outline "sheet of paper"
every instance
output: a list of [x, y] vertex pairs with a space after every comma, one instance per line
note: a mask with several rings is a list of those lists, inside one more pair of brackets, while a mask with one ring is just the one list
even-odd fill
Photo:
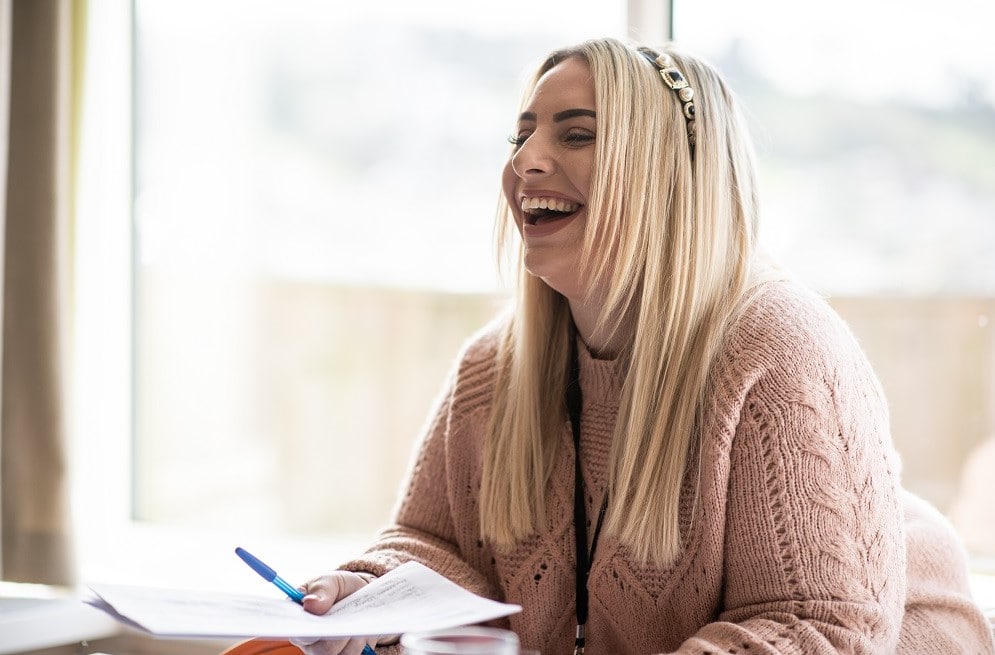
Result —
[[337, 604], [324, 616], [311, 615], [290, 599], [199, 591], [189, 591], [106, 584], [88, 585], [97, 597], [84, 601], [106, 612], [123, 623], [160, 637], [209, 638], [293, 637], [328, 638], [401, 634], [414, 631], [441, 629], [477, 623], [519, 612], [521, 606], [496, 602], [473, 594], [421, 564], [409, 562], [388, 573]]

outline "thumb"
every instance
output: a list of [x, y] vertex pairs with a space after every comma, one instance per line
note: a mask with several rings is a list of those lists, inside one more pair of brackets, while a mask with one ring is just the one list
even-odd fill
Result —
[[306, 611], [313, 614], [322, 615], [328, 612], [338, 598], [337, 595], [330, 595], [327, 590], [318, 590], [307, 594], [302, 600], [302, 605]]
[[323, 576], [316, 581], [306, 584], [306, 594], [302, 601], [303, 608], [311, 613], [321, 615], [327, 613], [335, 603], [358, 590], [367, 584], [367, 580], [354, 573], [341, 571], [329, 575]]

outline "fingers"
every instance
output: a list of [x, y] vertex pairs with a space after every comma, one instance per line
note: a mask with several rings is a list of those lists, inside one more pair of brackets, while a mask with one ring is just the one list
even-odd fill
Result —
[[296, 638], [290, 638], [289, 640], [292, 645], [296, 646], [304, 652], [308, 652], [307, 647], [317, 643], [317, 640], [306, 639]]
[[306, 611], [320, 615], [327, 613], [334, 603], [353, 593], [367, 584], [368, 580], [358, 574], [345, 571], [338, 571], [309, 581], [299, 588], [305, 595], [302, 604]]
[[[316, 578], [302, 585], [299, 590], [305, 594], [302, 604], [305, 610], [314, 614], [322, 615], [328, 612], [335, 603], [355, 592], [369, 583], [370, 579], [359, 574], [345, 571], [336, 572]], [[291, 643], [299, 648], [307, 655], [360, 655], [367, 644], [374, 648], [378, 640], [373, 637], [357, 637], [357, 638], [338, 640], [324, 640], [290, 639]]]
[[299, 648], [307, 655], [361, 655], [365, 646], [375, 647], [377, 641], [372, 638], [354, 638], [346, 640], [327, 640], [313, 641], [297, 639], [290, 639], [291, 643]]

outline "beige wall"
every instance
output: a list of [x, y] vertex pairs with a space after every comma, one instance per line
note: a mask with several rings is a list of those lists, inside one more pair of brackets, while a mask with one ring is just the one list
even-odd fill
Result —
[[[889, 399], [893, 437], [902, 455], [905, 485], [950, 514], [973, 551], [995, 555], [995, 462], [991, 450], [995, 440], [995, 299], [942, 297], [928, 298], [840, 298], [832, 298], [832, 303], [853, 328], [876, 369]], [[991, 474], [963, 477], [968, 467], [987, 469]]]
[[[139, 509], [148, 516], [195, 525], [237, 525], [266, 511], [280, 522], [276, 527], [296, 532], [373, 531], [387, 518], [416, 438], [462, 342], [492, 316], [499, 305], [494, 297], [333, 286], [319, 283], [222, 281], [145, 275], [138, 298], [146, 299], [139, 316], [145, 341], [139, 343], [139, 432], [153, 445], [138, 449], [138, 476], [155, 493], [139, 497]], [[961, 492], [960, 477], [972, 452], [995, 431], [995, 340], [990, 322], [995, 316], [995, 299], [951, 298], [839, 298], [830, 300], [854, 330], [878, 372], [890, 402], [894, 438], [903, 456], [905, 484], [949, 513]], [[992, 485], [986, 477], [972, 493], [975, 521], [989, 512]], [[971, 546], [995, 553], [995, 537], [980, 535]], [[218, 467], [220, 459], [235, 465]]]

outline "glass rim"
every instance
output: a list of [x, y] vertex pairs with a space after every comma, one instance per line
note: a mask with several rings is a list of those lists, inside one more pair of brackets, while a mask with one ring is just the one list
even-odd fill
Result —
[[[517, 635], [512, 631], [503, 629], [479, 626], [468, 626], [455, 628], [412, 632], [403, 634], [400, 641], [402, 648], [422, 649], [430, 648], [433, 653], [452, 655], [488, 655], [496, 645], [508, 647], [513, 646], [517, 650], [519, 643]], [[445, 638], [475, 637], [485, 640], [480, 643], [472, 644], [445, 640]]]

